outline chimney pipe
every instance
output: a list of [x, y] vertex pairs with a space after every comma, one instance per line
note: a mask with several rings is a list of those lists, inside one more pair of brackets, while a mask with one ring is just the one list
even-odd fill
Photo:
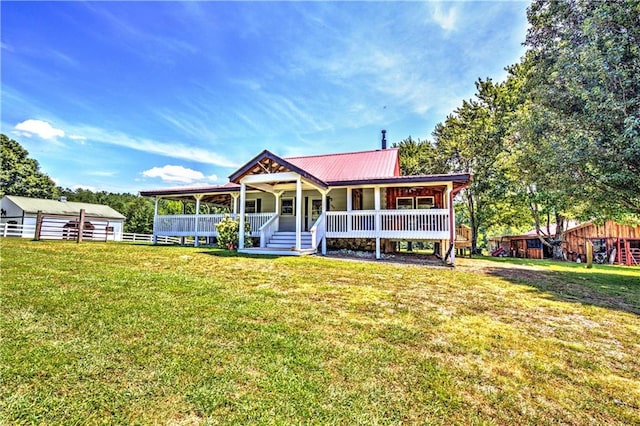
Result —
[[387, 131], [383, 129], [382, 131], [381, 129], [382, 137], [382, 149], [385, 150], [387, 149], [387, 145], [386, 134]]

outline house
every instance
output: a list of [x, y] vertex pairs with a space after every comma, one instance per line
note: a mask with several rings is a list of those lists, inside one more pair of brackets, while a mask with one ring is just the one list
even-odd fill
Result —
[[[383, 131], [382, 149], [365, 151], [283, 158], [267, 150], [261, 152], [230, 175], [228, 184], [215, 186], [161, 189], [140, 191], [140, 195], [155, 197], [154, 239], [160, 236], [194, 237], [195, 246], [201, 237], [216, 237], [216, 225], [224, 215], [220, 214], [200, 214], [200, 207], [203, 202], [226, 207], [231, 214], [239, 218], [242, 230], [246, 221], [250, 221], [251, 237], [256, 240], [255, 247], [245, 247], [244, 235], [240, 237], [239, 252], [246, 253], [288, 255], [313, 254], [320, 248], [323, 255], [328, 247], [338, 247], [346, 241], [375, 251], [377, 259], [381, 257], [381, 252], [391, 250], [397, 241], [434, 241], [440, 255], [453, 263], [455, 256], [455, 229], [453, 203], [453, 197], [470, 183], [470, 174], [401, 176], [398, 149], [387, 149]], [[161, 198], [195, 203], [195, 215], [158, 215], [158, 202]]]
[[41, 217], [41, 237], [49, 239], [75, 239], [78, 234], [80, 212], [84, 209], [83, 237], [88, 239], [109, 240], [121, 240], [125, 216], [108, 206], [88, 203], [70, 202], [63, 197], [59, 200], [41, 199], [10, 195], [6, 195], [0, 201], [1, 214], [0, 223], [5, 224], [2, 229], [6, 235], [19, 236], [26, 238], [34, 238], [38, 213]]
[[[590, 221], [582, 223], [570, 223], [565, 233], [563, 247], [567, 256], [568, 260], [575, 261], [579, 258], [581, 262], [586, 260], [586, 243], [592, 244], [595, 261], [601, 263], [615, 263], [633, 266], [640, 265], [640, 225], [635, 226], [619, 224], [610, 220], [600, 224]], [[509, 256], [514, 257], [540, 259], [553, 257], [550, 249], [542, 244], [534, 229], [524, 234], [518, 235], [509, 235], [490, 238], [490, 251], [493, 252], [500, 249]], [[551, 235], [555, 234], [555, 225], [550, 225]]]

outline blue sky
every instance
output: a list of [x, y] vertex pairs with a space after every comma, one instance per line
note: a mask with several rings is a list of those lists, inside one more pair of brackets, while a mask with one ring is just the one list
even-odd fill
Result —
[[526, 31], [526, 2], [152, 2], [1, 2], [1, 132], [19, 141], [61, 187], [136, 193], [143, 189], [222, 183], [239, 166], [264, 149], [285, 156], [377, 149], [380, 142], [380, 129], [386, 129], [390, 144], [409, 137], [428, 139], [436, 124], [474, 93], [477, 77], [504, 80], [504, 67], [518, 61], [524, 53], [523, 43]]

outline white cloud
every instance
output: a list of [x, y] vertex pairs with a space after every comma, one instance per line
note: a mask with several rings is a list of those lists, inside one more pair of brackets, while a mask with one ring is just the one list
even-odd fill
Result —
[[457, 8], [452, 6], [447, 10], [444, 9], [441, 4], [434, 4], [431, 10], [431, 19], [436, 23], [443, 29], [447, 31], [455, 30], [458, 17]]
[[87, 173], [87, 174], [91, 176], [108, 177], [112, 177], [117, 175], [117, 172], [113, 171], [94, 171]]
[[74, 140], [82, 141], [86, 141], [88, 139], [84, 136], [78, 135], [74, 135], [70, 134], [69, 136], [68, 134], [68, 138]]
[[199, 171], [175, 165], [166, 165], [162, 167], [154, 167], [148, 170], [142, 172], [142, 176], [153, 178], [159, 178], [163, 181], [168, 182], [173, 182], [186, 184], [190, 184], [206, 180], [210, 182], [213, 182], [217, 180], [217, 175], [212, 175], [205, 178], [204, 174]]
[[48, 122], [40, 120], [29, 119], [15, 125], [15, 128], [21, 135], [29, 137], [36, 135], [43, 139], [54, 139], [57, 137], [64, 137], [65, 133], [62, 129], [55, 128]]
[[110, 131], [104, 129], [93, 127], [78, 127], [74, 129], [74, 133], [82, 134], [92, 141], [114, 145], [149, 153], [156, 154], [172, 158], [181, 159], [231, 168], [237, 167], [237, 164], [223, 156], [208, 149], [185, 145], [180, 143], [164, 143], [149, 139], [131, 137], [123, 133]]
[[100, 190], [99, 189], [93, 186], [81, 184], [71, 185], [70, 189], [75, 190], [73, 191], [80, 189], [87, 190], [93, 192], [97, 192]]

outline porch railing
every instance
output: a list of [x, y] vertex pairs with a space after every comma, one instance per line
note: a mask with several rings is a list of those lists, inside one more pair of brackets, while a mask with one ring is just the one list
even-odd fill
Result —
[[275, 232], [277, 232], [279, 228], [279, 215], [273, 213], [272, 217], [260, 227], [259, 231], [260, 235], [260, 247], [265, 248], [267, 244]]
[[326, 227], [325, 214], [327, 213], [322, 213], [318, 218], [310, 230], [312, 239], [312, 249], [316, 249], [320, 243], [325, 237], [326, 233]]
[[[155, 217], [154, 226], [154, 233], [158, 236], [193, 236], [196, 229], [196, 215], [160, 215]], [[200, 237], [217, 237], [217, 230], [216, 226], [227, 214], [202, 214], [197, 216], [197, 235]], [[247, 214], [246, 216], [251, 226], [252, 236], [259, 236], [260, 228], [275, 214], [271, 212], [269, 213], [255, 213]], [[228, 214], [233, 218], [237, 218], [238, 214]]]
[[327, 212], [326, 228], [326, 236], [330, 238], [373, 238], [378, 237], [392, 239], [411, 239], [415, 240], [426, 239], [449, 239], [449, 211], [445, 209], [422, 209], [420, 210], [362, 210], [346, 212]]

